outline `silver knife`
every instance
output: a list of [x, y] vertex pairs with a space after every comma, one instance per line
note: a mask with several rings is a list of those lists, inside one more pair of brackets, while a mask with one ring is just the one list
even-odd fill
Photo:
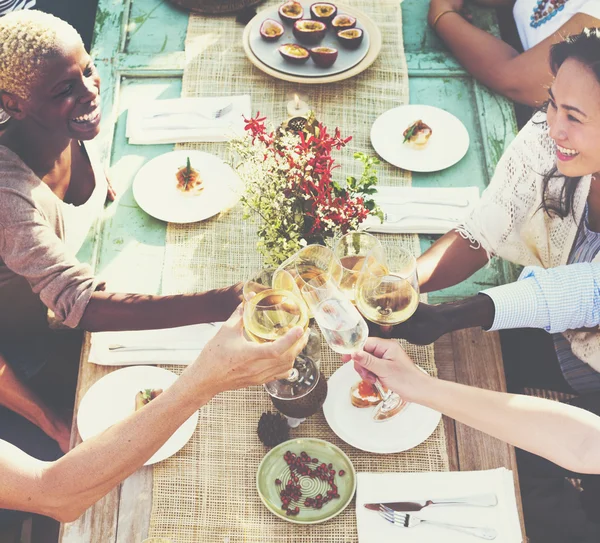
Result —
[[398, 502], [370, 503], [364, 504], [364, 507], [370, 510], [379, 511], [381, 506], [385, 506], [395, 511], [404, 512], [418, 511], [431, 505], [464, 505], [484, 507], [489, 507], [494, 506], [498, 503], [496, 494], [491, 493], [464, 497], [444, 499], [426, 500], [407, 502]]

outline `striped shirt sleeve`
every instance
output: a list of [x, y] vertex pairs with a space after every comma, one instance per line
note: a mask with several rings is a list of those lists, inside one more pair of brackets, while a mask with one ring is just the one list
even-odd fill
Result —
[[481, 292], [493, 300], [495, 308], [495, 319], [489, 331], [516, 328], [539, 328], [553, 333], [573, 329], [595, 327], [600, 324], [600, 263], [579, 263], [547, 269], [532, 266], [524, 268], [518, 282], [488, 289]]

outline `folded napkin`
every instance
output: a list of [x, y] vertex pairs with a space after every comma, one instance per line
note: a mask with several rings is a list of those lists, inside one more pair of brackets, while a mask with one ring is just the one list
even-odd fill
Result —
[[[126, 132], [130, 144], [149, 144], [191, 142], [220, 142], [244, 135], [244, 116], [248, 118], [251, 114], [251, 103], [249, 95], [196, 98], [183, 98], [145, 102], [136, 105], [130, 108], [128, 114]], [[231, 108], [219, 118], [211, 118], [214, 112], [231, 104]]]
[[[92, 333], [89, 362], [101, 365], [172, 364], [188, 365], [193, 362], [209, 340], [216, 334], [222, 323], [210, 323], [193, 325], [167, 329], [153, 330]], [[116, 346], [124, 347], [115, 349]]]
[[393, 233], [442, 234], [447, 232], [467, 217], [470, 212], [479, 200], [479, 191], [477, 187], [446, 188], [388, 187], [377, 187], [377, 192], [373, 197], [384, 213], [385, 217], [383, 224], [377, 217], [369, 217], [359, 228], [372, 232]]
[[494, 543], [520, 543], [522, 538], [512, 471], [502, 468], [493, 470], [468, 472], [384, 473], [359, 473], [357, 480], [356, 514], [359, 543], [441, 543], [476, 543], [484, 540], [464, 533], [426, 523], [410, 528], [395, 526], [380, 516], [378, 512], [366, 509], [363, 504], [372, 503], [465, 497], [488, 493], [496, 493], [498, 504], [492, 507], [460, 506], [430, 506], [411, 514], [422, 519], [438, 520], [449, 523], [492, 528], [498, 532]]

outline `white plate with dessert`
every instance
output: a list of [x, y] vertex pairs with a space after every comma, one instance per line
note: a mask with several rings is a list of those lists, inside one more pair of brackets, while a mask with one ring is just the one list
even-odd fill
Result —
[[434, 432], [441, 420], [441, 413], [415, 403], [406, 403], [399, 413], [385, 421], [377, 422], [373, 420], [373, 411], [381, 400], [374, 391], [361, 390], [357, 385], [362, 379], [354, 369], [353, 363], [349, 362], [340, 367], [328, 380], [328, 395], [323, 407], [325, 417], [332, 430], [349, 445], [368, 452], [384, 454], [401, 452], [412, 448], [423, 442]]
[[160, 220], [175, 223], [191, 223], [207, 219], [234, 206], [239, 199], [242, 183], [236, 172], [216, 155], [194, 150], [178, 150], [161, 155], [149, 161], [138, 171], [133, 182], [133, 195], [139, 206], [148, 214]]
[[377, 153], [386, 161], [396, 166], [409, 171], [424, 172], [438, 171], [450, 167], [462, 159], [468, 150], [470, 140], [466, 127], [458, 118], [443, 109], [426, 105], [405, 105], [387, 111], [377, 118], [371, 129], [371, 142]]
[[[153, 400], [176, 381], [178, 376], [173, 372], [154, 366], [133, 366], [117, 370], [103, 377], [90, 387], [81, 401], [77, 414], [77, 425], [80, 436], [85, 441], [103, 432], [116, 423], [124, 419]], [[165, 443], [144, 465], [150, 465], [168, 458], [177, 452], [187, 443], [194, 433], [198, 420], [197, 410], [188, 420], [183, 423]]]

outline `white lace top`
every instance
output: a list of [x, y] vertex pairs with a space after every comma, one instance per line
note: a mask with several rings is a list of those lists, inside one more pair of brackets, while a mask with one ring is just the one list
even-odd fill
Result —
[[[457, 229], [465, 238], [469, 238], [476, 247], [482, 246], [490, 255], [498, 256], [516, 264], [541, 266], [545, 268], [566, 264], [577, 234], [578, 225], [583, 215], [590, 186], [591, 174], [582, 178], [575, 193], [573, 214], [563, 218], [548, 215], [541, 209], [543, 178], [555, 165], [556, 159], [554, 141], [549, 137], [545, 114], [537, 113], [521, 131], [500, 159], [489, 187], [483, 192], [480, 202], [462, 226]], [[600, 372], [600, 334], [596, 330], [592, 332], [566, 331], [565, 336], [569, 339], [574, 354]], [[558, 199], [564, 178], [557, 178], [550, 181], [548, 196]], [[593, 260], [600, 261], [600, 255]]]

